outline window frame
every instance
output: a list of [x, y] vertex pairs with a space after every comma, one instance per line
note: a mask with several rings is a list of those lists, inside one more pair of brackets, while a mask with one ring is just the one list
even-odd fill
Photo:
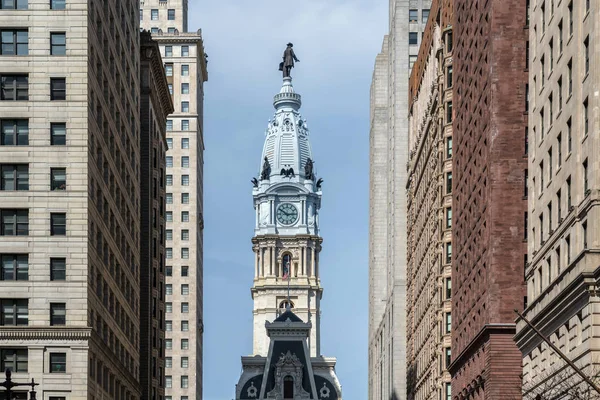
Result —
[[[50, 32], [50, 55], [55, 56], [66, 56], [66, 32]], [[55, 43], [55, 40], [62, 38], [62, 43]]]
[[50, 303], [49, 312], [50, 319], [49, 320], [50, 326], [66, 326], [67, 322], [66, 315], [66, 303], [54, 302], [56, 303]]
[[[0, 281], [27, 281], [28, 279], [29, 266], [28, 259], [28, 254], [18, 253], [2, 253], [0, 256]], [[11, 268], [5, 268], [5, 265], [11, 265]], [[10, 275], [6, 273], [9, 271]], [[8, 279], [7, 276], [11, 276]]]
[[66, 258], [52, 257], [50, 260], [50, 281], [66, 281], [67, 270], [66, 269]]
[[[28, 213], [29, 209], [18, 209], [15, 208], [11, 209], [0, 209], [0, 236], [28, 236], [29, 234], [28, 227], [29, 229]], [[12, 216], [14, 218], [14, 222], [12, 222], [14, 234], [7, 234], [5, 227], [6, 226], [5, 219], [5, 218]], [[23, 217], [26, 217], [27, 220], [25, 230], [23, 230], [23, 227], [19, 227], [20, 224], [23, 225]], [[21, 222], [19, 222], [19, 217], [21, 217]], [[19, 234], [20, 231], [25, 233]]]
[[[29, 164], [0, 164], [0, 191], [29, 191]], [[5, 171], [12, 172], [12, 177], [9, 181], [5, 177]], [[12, 182], [12, 189], [7, 187], [7, 182]]]
[[[0, 29], [1, 44], [0, 49], [0, 55], [11, 56], [29, 56], [28, 40], [29, 38], [28, 33], [28, 29]], [[5, 33], [10, 33], [13, 39], [9, 42], [5, 42]], [[5, 53], [4, 49], [5, 45], [12, 45], [12, 51]], [[26, 33], [25, 40], [24, 42], [22, 37], [20, 37], [19, 33]], [[22, 45], [25, 45], [25, 48], [23, 52], [19, 50], [23, 49]]]
[[[54, 122], [50, 124], [50, 144], [53, 146], [61, 146], [66, 145], [66, 123], [58, 122]], [[61, 129], [62, 129], [64, 133], [60, 133]], [[65, 141], [62, 144], [61, 141]]]
[[[55, 352], [49, 354], [49, 373], [60, 373], [58, 374], [66, 373], [67, 365], [67, 357], [66, 353], [62, 352]], [[59, 368], [55, 370], [56, 366]]]
[[[0, 99], [3, 101], [29, 101], [29, 95], [28, 74], [0, 74]], [[8, 97], [5, 95], [7, 91], [11, 91], [13, 96], [12, 97]]]
[[[67, 213], [50, 213], [50, 236], [67, 236]], [[61, 220], [64, 216], [64, 225]], [[63, 231], [63, 225], [64, 227], [64, 234]]]
[[[66, 77], [50, 77], [50, 101], [66, 101]], [[60, 87], [64, 85], [64, 88]]]

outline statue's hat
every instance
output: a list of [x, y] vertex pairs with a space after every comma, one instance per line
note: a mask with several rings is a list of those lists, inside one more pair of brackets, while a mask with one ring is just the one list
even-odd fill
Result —
[[292, 44], [291, 42], [286, 45], [292, 47], [293, 47], [293, 42]]

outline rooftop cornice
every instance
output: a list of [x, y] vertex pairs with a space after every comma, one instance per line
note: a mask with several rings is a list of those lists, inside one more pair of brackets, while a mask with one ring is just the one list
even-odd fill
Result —
[[83, 328], [77, 327], [40, 327], [14, 326], [3, 326], [0, 330], [0, 340], [20, 340], [18, 341], [28, 340], [88, 340], [91, 336], [92, 329], [87, 327]]

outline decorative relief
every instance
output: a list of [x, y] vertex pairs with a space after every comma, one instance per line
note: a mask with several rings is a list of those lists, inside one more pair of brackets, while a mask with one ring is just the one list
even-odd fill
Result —
[[303, 370], [303, 365], [299, 360], [295, 353], [293, 354], [289, 351], [285, 354], [281, 354], [280, 358], [276, 365], [275, 376], [275, 387], [267, 395], [267, 399], [283, 399], [283, 386], [284, 378], [289, 377], [293, 378], [294, 388], [294, 399], [309, 399], [311, 395], [302, 388]]

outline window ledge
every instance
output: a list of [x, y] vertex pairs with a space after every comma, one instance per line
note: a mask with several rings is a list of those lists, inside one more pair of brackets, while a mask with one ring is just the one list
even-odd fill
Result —
[[582, 81], [582, 83], [586, 81], [587, 80], [589, 75], [589, 71], [587, 71]]

